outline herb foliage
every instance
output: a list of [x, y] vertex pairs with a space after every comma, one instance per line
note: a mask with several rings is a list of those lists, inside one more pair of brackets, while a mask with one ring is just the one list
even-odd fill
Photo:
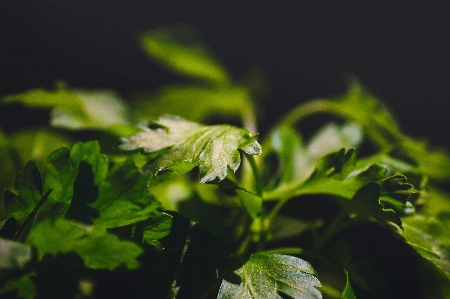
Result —
[[[155, 29], [141, 36], [142, 47], [149, 56], [170, 71], [188, 78], [190, 83], [166, 86], [151, 94], [138, 94], [129, 105], [114, 91], [73, 89], [59, 82], [55, 90], [38, 89], [7, 96], [0, 103], [5, 106], [15, 102], [31, 109], [49, 108], [50, 122], [42, 128], [0, 133], [1, 186], [6, 188], [0, 205], [0, 296], [7, 298], [223, 298], [391, 298], [396, 295], [395, 281], [384, 276], [387, 270], [356, 250], [361, 244], [346, 237], [356, 229], [374, 229], [400, 252], [390, 260], [396, 261], [404, 254], [415, 263], [414, 269], [423, 279], [417, 298], [450, 298], [450, 239], [446, 230], [450, 224], [449, 196], [439, 186], [450, 179], [450, 158], [444, 151], [432, 149], [424, 142], [405, 135], [386, 106], [370, 94], [357, 81], [352, 81], [347, 94], [334, 98], [313, 100], [296, 106], [265, 135], [257, 136], [256, 103], [258, 76], [252, 77], [253, 83], [235, 81], [193, 32], [185, 27]], [[334, 122], [326, 124], [312, 137], [304, 138], [298, 125], [314, 114], [327, 114]], [[237, 118], [242, 126], [206, 124], [218, 112], [235, 123]], [[96, 134], [94, 140], [78, 140], [86, 130]], [[370, 143], [372, 151], [366, 152], [362, 146], [365, 141]]]

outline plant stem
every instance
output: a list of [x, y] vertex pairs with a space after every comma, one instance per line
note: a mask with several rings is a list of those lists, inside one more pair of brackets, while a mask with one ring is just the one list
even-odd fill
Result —
[[258, 166], [254, 156], [252, 155], [248, 155], [246, 156], [250, 165], [252, 171], [255, 184], [255, 187], [257, 195], [260, 196], [262, 195], [262, 188], [263, 190], [261, 178], [259, 172]]
[[348, 216], [345, 208], [342, 208], [333, 220], [327, 226], [327, 227], [323, 233], [321, 234], [319, 238], [315, 240], [313, 247], [316, 250], [320, 249], [339, 231], [348, 225], [348, 223], [343, 224], [342, 221]]
[[286, 126], [291, 126], [308, 116], [317, 113], [328, 113], [346, 118], [357, 122], [361, 125], [365, 127], [367, 133], [374, 143], [382, 149], [389, 149], [392, 145], [392, 141], [379, 131], [382, 130], [395, 140], [402, 139], [401, 134], [395, 130], [391, 129], [375, 124], [369, 119], [362, 119], [355, 116], [342, 109], [332, 101], [323, 99], [316, 99], [300, 105], [295, 108], [282, 119], [275, 127]]

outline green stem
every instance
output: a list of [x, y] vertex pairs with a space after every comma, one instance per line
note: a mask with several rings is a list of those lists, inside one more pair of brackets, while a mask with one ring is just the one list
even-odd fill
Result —
[[349, 222], [343, 223], [342, 222], [347, 216], [346, 209], [342, 208], [340, 211], [332, 221], [327, 227], [323, 233], [321, 234], [319, 238], [315, 240], [313, 247], [316, 251], [320, 249], [339, 231], [348, 226]]
[[262, 195], [262, 191], [263, 189], [262, 185], [261, 176], [260, 177], [258, 166], [254, 156], [252, 155], [248, 155], [246, 156], [250, 165], [252, 171], [255, 184], [255, 187], [257, 195], [260, 196]]
[[346, 110], [339, 109], [339, 105], [332, 101], [323, 99], [315, 99], [300, 105], [295, 108], [282, 119], [275, 127], [286, 126], [292, 126], [307, 116], [318, 113], [328, 113], [340, 116], [353, 121], [357, 122], [365, 128], [368, 135], [376, 145], [383, 149], [389, 149], [392, 145], [392, 140], [380, 133], [380, 129], [382, 130], [395, 140], [401, 138], [401, 135], [393, 129], [390, 130], [384, 126], [382, 126], [378, 129], [373, 129], [373, 127], [378, 125], [373, 123], [371, 119], [362, 119], [350, 114]]

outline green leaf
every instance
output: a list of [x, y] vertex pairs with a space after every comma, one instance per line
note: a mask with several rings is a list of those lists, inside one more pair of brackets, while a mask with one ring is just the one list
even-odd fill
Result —
[[272, 152], [278, 156], [279, 161], [277, 178], [276, 179], [278, 184], [286, 184], [295, 181], [303, 181], [310, 175], [314, 168], [314, 162], [309, 159], [308, 160], [307, 149], [303, 146], [301, 137], [292, 127], [284, 126], [274, 130], [269, 137], [268, 144], [263, 144], [263, 147], [269, 151], [264, 151], [263, 157], [266, 156]]
[[10, 137], [11, 144], [17, 151], [24, 164], [28, 161], [31, 160], [35, 161], [39, 167], [44, 167], [48, 155], [57, 149], [64, 146], [70, 146], [72, 142], [62, 135], [45, 128], [40, 128], [28, 130], [20, 131]]
[[363, 137], [362, 127], [354, 123], [348, 123], [341, 125], [337, 125], [333, 123], [328, 123], [316, 132], [314, 136], [309, 141], [307, 147], [309, 157], [315, 161], [325, 155], [343, 148], [355, 148], [361, 144]]
[[409, 244], [423, 257], [432, 263], [435, 268], [440, 272], [443, 277], [450, 281], [450, 248], [441, 243], [431, 236], [424, 232], [419, 228], [413, 226], [407, 223], [404, 223], [404, 227], [403, 236], [408, 244]]
[[5, 190], [5, 206], [8, 216], [15, 218], [19, 224], [22, 224], [28, 217], [35, 208], [43, 195], [42, 176], [35, 162], [29, 161], [26, 165], [23, 171], [19, 172], [16, 177], [15, 188], [16, 190], [9, 189]]
[[364, 168], [355, 170], [356, 158], [355, 149], [346, 150], [342, 149], [336, 152], [331, 153], [321, 158], [316, 164], [315, 170], [305, 182], [283, 185], [280, 188], [265, 192], [262, 197], [266, 199], [291, 197], [306, 194], [327, 194], [342, 197], [348, 199], [352, 198], [356, 191], [367, 183], [375, 181], [376, 182], [382, 179], [386, 173], [386, 169], [378, 165], [368, 165]]
[[352, 288], [347, 270], [344, 269], [346, 276], [346, 284], [344, 289], [341, 295], [341, 299], [356, 299], [356, 297]]
[[149, 55], [164, 66], [178, 74], [190, 77], [202, 79], [217, 84], [226, 84], [230, 81], [226, 72], [220, 64], [214, 59], [206, 48], [199, 40], [197, 36], [195, 36], [194, 32], [185, 26], [178, 26], [170, 28], [162, 28], [145, 33], [141, 38], [141, 42], [144, 49]]
[[119, 96], [115, 92], [108, 90], [70, 90], [61, 84], [56, 90], [51, 91], [40, 89], [32, 90], [22, 93], [6, 96], [3, 102], [8, 103], [18, 102], [29, 107], [51, 108], [50, 114], [51, 118], [50, 122], [52, 126], [73, 130], [88, 129], [103, 129], [115, 134], [116, 124], [129, 125], [134, 124], [132, 113]]
[[379, 200], [384, 201], [386, 197], [388, 201], [393, 201], [390, 199], [393, 199], [401, 204], [406, 205], [409, 203], [408, 200], [411, 195], [418, 193], [412, 184], [406, 183], [407, 178], [402, 175], [396, 175], [386, 178], [381, 181], [381, 194], [382, 196]]
[[339, 113], [347, 116], [354, 121], [364, 126], [366, 130], [371, 130], [370, 127], [379, 130], [383, 130], [392, 134], [396, 135], [400, 133], [400, 130], [392, 114], [386, 106], [381, 101], [377, 99], [366, 90], [365, 90], [361, 84], [355, 80], [351, 81], [349, 90], [347, 94], [337, 99], [335, 103], [335, 109]]
[[108, 233], [104, 230], [99, 230], [94, 227], [86, 227], [72, 220], [61, 219], [57, 219], [54, 223], [49, 220], [42, 221], [34, 226], [31, 230], [26, 240], [26, 243], [36, 247], [39, 259], [42, 259], [45, 254], [55, 255], [59, 253], [65, 253], [74, 252], [80, 256], [84, 262], [84, 266], [93, 269], [103, 269], [112, 270], [124, 264], [128, 269], [134, 269], [140, 266], [136, 258], [142, 253], [142, 249], [134, 243], [120, 240], [114, 235]]
[[350, 214], [354, 213], [353, 217], [357, 217], [370, 220], [373, 219], [377, 221], [382, 224], [387, 224], [392, 223], [403, 229], [401, 220], [392, 209], [386, 209], [383, 205], [379, 200], [381, 194], [380, 189], [380, 185], [376, 183], [369, 183], [358, 190], [355, 194], [351, 200], [346, 206]]
[[284, 255], [263, 253], [258, 253], [252, 255], [248, 261], [240, 268], [233, 272], [240, 278], [240, 283], [225, 279], [222, 282], [218, 296], [219, 299], [232, 298], [254, 299], [283, 298], [277, 293], [280, 292], [285, 294], [292, 298], [322, 298], [321, 293], [315, 288], [321, 286], [319, 280], [315, 277], [316, 273], [310, 264], [296, 257]]
[[172, 226], [173, 220], [171, 215], [162, 212], [159, 216], [154, 218], [149, 221], [141, 223], [143, 234], [143, 238], [147, 243], [151, 244], [156, 241], [161, 239], [169, 234]]
[[95, 227], [101, 227], [112, 228], [124, 226], [146, 220], [161, 206], [148, 192], [147, 188], [147, 178], [141, 174], [132, 161], [128, 160], [113, 167], [104, 181], [100, 183], [99, 193], [97, 199], [89, 206], [99, 211], [99, 217], [92, 220]]
[[63, 217], [67, 212], [71, 203], [74, 192], [74, 183], [77, 177], [81, 161], [85, 163], [91, 168], [93, 179], [93, 184], [97, 186], [101, 185], [106, 176], [108, 169], [106, 158], [100, 154], [100, 145], [95, 141], [84, 143], [79, 142], [73, 145], [71, 149], [61, 148], [52, 153], [48, 158], [47, 163], [47, 169], [45, 183], [45, 190], [53, 190], [48, 199], [46, 204], [42, 208], [42, 213], [53, 219], [57, 217]]
[[[220, 115], [221, 117], [225, 116], [241, 116], [248, 112], [252, 108], [250, 100], [250, 96], [245, 88], [240, 87], [220, 88], [215, 88], [191, 85], [173, 85], [162, 88], [154, 96], [142, 94], [137, 96], [137, 101], [136, 110], [142, 118], [155, 118], [166, 113], [179, 116], [192, 121], [205, 121], [208, 116]], [[191, 108], [195, 106], [195, 110]]]
[[355, 124], [345, 124], [340, 126], [330, 123], [315, 133], [308, 143], [303, 143], [301, 137], [294, 128], [287, 126], [282, 126], [275, 129], [270, 135], [269, 144], [264, 143], [264, 147], [268, 149], [265, 153], [266, 155], [272, 151], [279, 157], [279, 165], [277, 183], [279, 185], [299, 184], [305, 181], [311, 175], [314, 170], [316, 162], [323, 156], [344, 148], [352, 148], [358, 146], [362, 140], [362, 135], [361, 128]]
[[16, 298], [31, 299], [36, 298], [38, 295], [36, 288], [30, 277], [34, 277], [36, 273], [32, 272], [31, 273], [9, 280], [1, 287], [0, 291], [0, 295], [3, 295], [12, 292], [16, 291]]
[[260, 216], [263, 209], [263, 201], [261, 197], [257, 195], [247, 191], [243, 189], [236, 189], [236, 192], [241, 203], [244, 208], [249, 215], [253, 220], [257, 219]]
[[[13, 158], [14, 150], [10, 143], [3, 134], [3, 133], [0, 127], [0, 160], [2, 163], [0, 174], [0, 191], [4, 190], [9, 187], [13, 186], [15, 177], [13, 174], [17, 173], [17, 166]], [[4, 193], [0, 192], [0, 220], [6, 218], [6, 213], [4, 205], [5, 198], [4, 197]]]
[[417, 161], [418, 167], [423, 174], [433, 179], [440, 180], [442, 181], [450, 178], [450, 158], [448, 154], [445, 150], [431, 150], [425, 142], [406, 137], [401, 140], [401, 146], [408, 156], [412, 158]]
[[152, 177], [164, 170], [168, 170], [175, 165], [186, 163], [200, 166], [201, 182], [207, 182], [216, 179], [223, 180], [227, 174], [228, 167], [235, 172], [240, 164], [239, 148], [248, 154], [261, 154], [261, 147], [255, 139], [256, 135], [252, 135], [247, 130], [225, 125], [205, 126], [184, 120], [178, 117], [166, 115], [151, 124], [151, 128], [143, 128], [144, 131], [128, 138], [122, 138], [118, 147], [122, 150], [134, 150], [141, 149], [143, 153], [154, 153], [158, 155], [145, 167]]

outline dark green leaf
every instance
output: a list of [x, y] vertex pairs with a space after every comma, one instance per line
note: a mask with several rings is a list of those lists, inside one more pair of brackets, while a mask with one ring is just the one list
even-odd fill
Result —
[[348, 272], [345, 270], [344, 269], [346, 276], [346, 284], [341, 296], [341, 299], [356, 299], [356, 297], [352, 288], [349, 277]]
[[20, 225], [28, 218], [29, 214], [33, 211], [43, 195], [43, 190], [41, 174], [35, 162], [29, 161], [26, 165], [23, 171], [19, 172], [16, 177], [15, 190], [7, 189], [5, 192], [5, 207], [8, 215], [15, 218]]
[[383, 200], [383, 197], [389, 197], [405, 205], [408, 203], [408, 199], [412, 194], [416, 194], [418, 192], [412, 184], [406, 183], [407, 178], [402, 175], [395, 175], [390, 177], [386, 178], [381, 181], [381, 193], [382, 197], [381, 200]]
[[92, 142], [82, 143], [80, 142], [73, 145], [71, 149], [61, 148], [52, 153], [48, 158], [47, 163], [47, 168], [45, 184], [45, 190], [53, 190], [49, 197], [47, 202], [42, 209], [42, 213], [53, 219], [65, 216], [68, 210], [72, 200], [74, 192], [74, 183], [77, 177], [80, 163], [83, 162], [90, 166], [94, 179], [93, 184], [97, 186], [101, 185], [106, 176], [108, 169], [106, 158], [100, 154], [100, 145], [96, 142]]
[[105, 269], [112, 270], [124, 264], [128, 269], [134, 269], [138, 267], [137, 257], [142, 254], [142, 249], [134, 243], [120, 240], [114, 235], [108, 233], [104, 230], [99, 230], [94, 227], [85, 227], [75, 221], [63, 219], [57, 219], [54, 223], [49, 220], [42, 221], [34, 226], [31, 230], [27, 238], [26, 243], [36, 247], [39, 259], [42, 259], [45, 254], [55, 255], [59, 253], [65, 253], [74, 252], [82, 258], [86, 267], [96, 269]]
[[5, 295], [11, 292], [16, 292], [16, 297], [14, 298], [32, 299], [36, 298], [38, 295], [36, 288], [30, 277], [34, 277], [35, 275], [32, 271], [31, 273], [15, 278], [9, 280], [1, 287], [0, 291], [0, 295]]
[[240, 278], [240, 283], [224, 279], [220, 288], [218, 298], [223, 299], [230, 298], [255, 299], [282, 298], [277, 292], [283, 293], [293, 298], [322, 298], [321, 293], [315, 288], [321, 286], [319, 280], [315, 277], [316, 273], [310, 264], [296, 257], [284, 255], [263, 253], [258, 253], [252, 255], [248, 261], [240, 268], [233, 273]]
[[185, 26], [177, 26], [179, 27], [163, 28], [148, 32], [141, 37], [142, 44], [147, 53], [168, 68], [176, 73], [190, 77], [198, 78], [218, 84], [225, 84], [229, 82], [228, 76], [225, 70], [213, 59], [204, 45], [199, 40], [191, 30]]
[[393, 223], [402, 228], [402, 223], [400, 219], [392, 209], [385, 209], [383, 205], [379, 200], [380, 196], [380, 185], [376, 183], [369, 183], [358, 190], [355, 194], [351, 200], [346, 206], [350, 213], [354, 213], [356, 217], [372, 220], [373, 219], [383, 224]]
[[225, 125], [205, 126], [184, 120], [178, 117], [171, 116], [167, 115], [158, 119], [152, 126], [154, 129], [148, 128], [144, 128], [144, 132], [139, 133], [128, 138], [122, 138], [118, 148], [124, 150], [134, 150], [141, 149], [143, 153], [159, 153], [159, 155], [146, 166], [146, 170], [153, 176], [164, 170], [168, 169], [172, 166], [181, 163], [187, 163], [200, 166], [201, 177], [201, 182], [207, 182], [216, 179], [223, 180], [227, 174], [228, 167], [234, 171], [236, 171], [240, 164], [240, 155], [238, 149], [242, 150], [248, 154], [261, 154], [261, 147], [255, 139], [256, 135], [250, 134], [247, 130]]
[[122, 163], [115, 165], [106, 178], [100, 185], [98, 197], [90, 206], [99, 211], [99, 217], [92, 220], [95, 227], [99, 227], [114, 228], [131, 224], [146, 220], [160, 207], [160, 204], [154, 200], [147, 190], [147, 178], [141, 174], [132, 161], [129, 160]]
[[445, 278], [450, 281], [450, 248], [441, 243], [431, 236], [422, 231], [421, 229], [410, 225], [404, 222], [404, 228], [403, 235], [407, 243], [411, 245], [421, 256], [430, 261], [441, 274]]

